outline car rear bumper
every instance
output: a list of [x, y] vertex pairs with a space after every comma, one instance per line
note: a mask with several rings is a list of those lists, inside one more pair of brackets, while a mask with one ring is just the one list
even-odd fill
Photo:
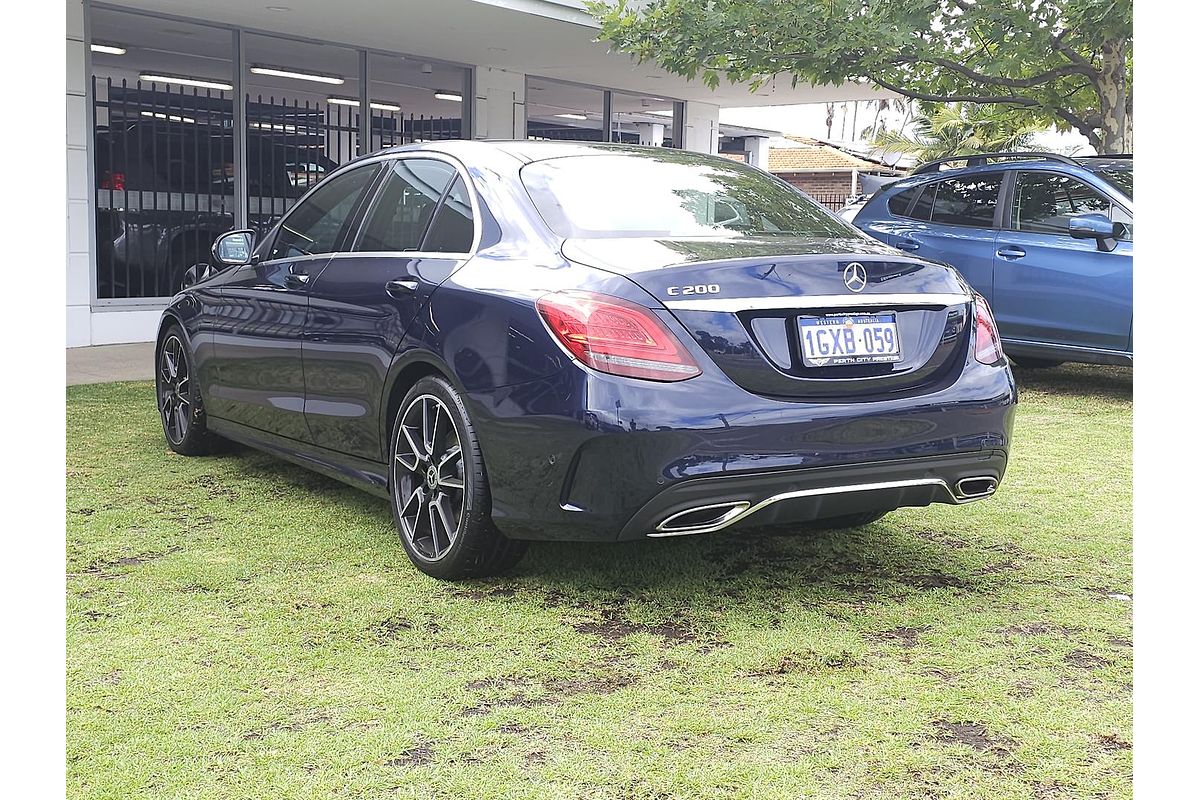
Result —
[[711, 533], [728, 527], [796, 523], [857, 513], [927, 505], [934, 503], [962, 504], [981, 500], [993, 495], [1004, 475], [1008, 457], [1003, 451], [991, 450], [959, 455], [909, 458], [886, 462], [696, 479], [682, 482], [659, 493], [630, 519], [619, 535], [620, 540]]
[[[637, 538], [658, 532], [661, 521], [693, 504], [744, 503], [754, 511], [730, 522], [752, 524], [828, 517], [867, 509], [965, 501], [953, 491], [959, 479], [981, 474], [1002, 478], [1015, 413], [1016, 393], [1010, 370], [1003, 366], [985, 366], [971, 361], [954, 382], [923, 394], [857, 402], [796, 402], [760, 397], [709, 373], [674, 385], [605, 376], [573, 365], [556, 376], [468, 397], [468, 403], [481, 443], [491, 491], [493, 519], [502, 532], [513, 538], [602, 541]], [[899, 481], [911, 483], [870, 488], [848, 488]]]

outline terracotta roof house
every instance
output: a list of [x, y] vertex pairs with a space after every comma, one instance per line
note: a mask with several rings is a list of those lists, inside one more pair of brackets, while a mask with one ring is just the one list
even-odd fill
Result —
[[895, 178], [907, 173], [903, 170], [850, 153], [822, 141], [798, 137], [786, 137], [788, 145], [771, 147], [768, 154], [767, 170], [800, 189], [832, 209], [840, 208], [850, 196], [867, 192], [868, 187], [864, 187], [864, 176]]

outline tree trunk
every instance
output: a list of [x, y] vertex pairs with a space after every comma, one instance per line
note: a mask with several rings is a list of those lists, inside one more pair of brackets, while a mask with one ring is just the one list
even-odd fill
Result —
[[1126, 48], [1129, 41], [1122, 39], [1114, 39], [1103, 43], [1101, 47], [1102, 58], [1097, 88], [1099, 99], [1099, 144], [1097, 149], [1101, 154], [1116, 153], [1127, 153], [1132, 151], [1132, 116], [1126, 76]]

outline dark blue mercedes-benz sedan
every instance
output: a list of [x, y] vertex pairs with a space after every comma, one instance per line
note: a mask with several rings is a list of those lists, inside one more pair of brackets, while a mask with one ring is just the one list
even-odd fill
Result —
[[576, 143], [444, 141], [382, 151], [339, 168], [301, 199], [260, 242], [249, 230], [224, 234], [191, 286], [175, 297], [162, 317], [156, 353], [157, 395], [167, 443], [183, 455], [205, 454], [218, 436], [252, 445], [390, 499], [401, 542], [418, 569], [447, 580], [495, 573], [514, 565], [531, 539], [618, 540], [710, 533], [741, 524], [820, 528], [864, 525], [899, 507], [973, 502], [994, 494], [1005, 470], [1017, 394], [990, 311], [955, 270], [876, 243], [779, 180], [731, 160], [670, 149]]

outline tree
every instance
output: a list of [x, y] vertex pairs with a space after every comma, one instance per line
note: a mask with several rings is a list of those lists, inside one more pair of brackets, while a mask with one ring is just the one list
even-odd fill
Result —
[[588, 8], [601, 21], [601, 37], [641, 61], [653, 61], [672, 72], [716, 87], [722, 78], [733, 83], [748, 82], [754, 90], [780, 76], [790, 76], [793, 86], [803, 80], [820, 85], [867, 82], [917, 101], [998, 104], [1022, 112], [1032, 122], [1080, 131], [1100, 153], [1132, 150], [1132, 0], [650, 0], [643, 2], [589, 0]]
[[1021, 122], [997, 106], [960, 103], [948, 104], [921, 103], [920, 113], [913, 119], [914, 133], [910, 135], [900, 131], [883, 131], [874, 137], [871, 144], [886, 151], [914, 156], [920, 163], [959, 155], [1003, 151], [1031, 149], [1034, 136], [1038, 131], [1038, 125]]

